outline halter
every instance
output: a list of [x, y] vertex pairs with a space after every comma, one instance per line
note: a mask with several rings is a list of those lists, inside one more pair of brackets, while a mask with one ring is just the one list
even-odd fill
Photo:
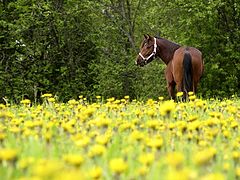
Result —
[[144, 62], [146, 65], [148, 61], [153, 55], [155, 57], [156, 52], [157, 48], [156, 38], [154, 38], [154, 49], [152, 53], [147, 57], [145, 58], [140, 52], [139, 54], [144, 61]]

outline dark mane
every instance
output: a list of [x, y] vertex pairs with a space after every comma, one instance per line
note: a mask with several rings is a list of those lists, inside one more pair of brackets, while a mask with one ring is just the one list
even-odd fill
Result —
[[159, 37], [156, 36], [155, 38], [159, 39], [167, 43], [171, 49], [175, 49], [175, 50], [179, 48], [180, 46], [180, 45], [176, 43], [163, 38]]

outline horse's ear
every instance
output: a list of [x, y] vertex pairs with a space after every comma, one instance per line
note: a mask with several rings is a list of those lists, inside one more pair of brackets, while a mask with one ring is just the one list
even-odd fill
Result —
[[147, 34], [144, 34], [144, 38], [147, 40], [151, 37]]

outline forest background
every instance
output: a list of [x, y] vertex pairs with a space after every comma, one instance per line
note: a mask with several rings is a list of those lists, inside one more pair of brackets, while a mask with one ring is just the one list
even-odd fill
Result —
[[18, 103], [23, 97], [27, 97], [36, 102], [42, 94], [49, 92], [56, 94], [61, 102], [83, 95], [87, 97], [93, 97], [97, 95], [120, 98], [126, 95], [137, 99], [155, 98], [162, 96], [167, 97], [166, 83], [164, 77], [164, 65], [161, 60], [155, 60], [144, 68], [136, 67], [135, 60], [139, 50], [139, 46], [144, 34], [149, 34], [163, 37], [182, 45], [194, 46], [202, 51], [205, 63], [205, 71], [199, 87], [198, 95], [206, 98], [211, 97], [228, 97], [234, 94], [240, 95], [240, 4], [238, 0], [115, 0], [1, 0], [0, 4], [0, 31], [0, 97], [2, 102], [4, 98]]

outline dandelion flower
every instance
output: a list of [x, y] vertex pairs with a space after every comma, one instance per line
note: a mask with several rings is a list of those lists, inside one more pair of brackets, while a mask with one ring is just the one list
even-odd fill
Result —
[[148, 165], [152, 164], [153, 160], [154, 162], [154, 158], [155, 158], [153, 153], [148, 153], [144, 154], [141, 154], [138, 159], [139, 161], [140, 162], [144, 165], [148, 166]]
[[56, 174], [57, 176], [57, 173], [61, 172], [61, 171], [63, 168], [63, 164], [58, 161], [52, 160], [43, 160], [41, 161], [40, 161], [34, 164], [33, 169], [33, 174], [41, 178], [42, 179], [52, 179]]
[[183, 163], [184, 159], [184, 155], [182, 153], [178, 152], [171, 152], [173, 153], [168, 153], [166, 157], [166, 161], [170, 166], [174, 167], [178, 167]]
[[20, 103], [26, 105], [28, 105], [32, 102], [28, 99], [23, 99], [25, 100], [20, 101]]
[[88, 156], [92, 158], [93, 157], [99, 156], [103, 155], [106, 151], [106, 147], [102, 145], [96, 144], [98, 145], [93, 145], [89, 151], [88, 154]]
[[240, 167], [236, 167], [235, 172], [237, 177], [240, 177]]
[[109, 166], [112, 172], [118, 174], [122, 173], [126, 170], [128, 166], [126, 162], [121, 158], [116, 158], [111, 160], [110, 159]]
[[128, 100], [130, 97], [131, 96], [124, 96], [124, 99]]
[[82, 165], [83, 161], [84, 163], [84, 157], [83, 159], [82, 155], [76, 154], [67, 154], [69, 155], [65, 155], [63, 158], [66, 163], [67, 161], [67, 163], [78, 167], [78, 166]]
[[190, 96], [194, 95], [194, 92], [190, 91], [191, 92], [188, 92], [189, 97]]
[[102, 96], [98, 95], [97, 94], [96, 99], [101, 99], [101, 97]]
[[146, 144], [148, 147], [160, 149], [162, 147], [163, 143], [163, 139], [161, 138], [152, 138], [150, 139], [146, 139]]
[[208, 174], [201, 178], [201, 180], [225, 180], [225, 178], [223, 174], [219, 173], [212, 173]]
[[204, 165], [208, 163], [215, 157], [216, 153], [217, 152], [215, 148], [211, 147], [209, 148], [208, 148], [198, 152], [195, 154], [193, 160], [194, 158], [194, 163], [198, 165]]
[[158, 101], [163, 101], [164, 99], [165, 98], [161, 96], [157, 98], [160, 100]]
[[140, 176], [144, 176], [148, 174], [149, 172], [149, 167], [145, 166], [141, 166], [137, 171]]
[[51, 103], [55, 102], [55, 98], [51, 97], [47, 99], [48, 101], [49, 102], [53, 102]]
[[52, 97], [52, 94], [51, 93], [47, 93], [45, 94], [44, 94], [40, 97], [44, 98], [47, 97], [48, 98]]
[[176, 106], [177, 105], [173, 102], [175, 101], [165, 101], [160, 107], [160, 114], [163, 116], [170, 115], [170, 113], [174, 111]]
[[15, 161], [17, 159], [18, 151], [15, 149], [9, 149], [5, 148], [7, 149], [0, 149], [0, 160], [11, 161]]
[[192, 95], [188, 97], [190, 98], [189, 99], [192, 101], [194, 101], [196, 99], [196, 95]]
[[177, 92], [176, 96], [177, 94], [177, 97], [182, 97], [183, 96], [183, 92]]
[[100, 167], [96, 167], [92, 168], [89, 172], [89, 176], [94, 179], [99, 179], [102, 175], [102, 168]]

